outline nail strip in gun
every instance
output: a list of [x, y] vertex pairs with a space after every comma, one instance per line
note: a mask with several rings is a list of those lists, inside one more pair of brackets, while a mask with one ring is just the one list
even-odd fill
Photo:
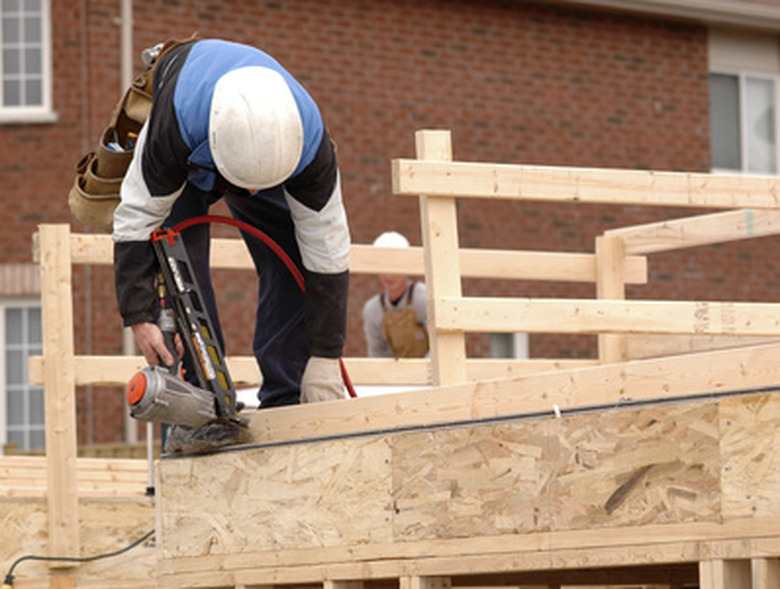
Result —
[[210, 359], [206, 345], [200, 333], [194, 324], [191, 328], [198, 347], [200, 351], [201, 363], [208, 379], [213, 380], [216, 376], [216, 372]]
[[173, 277], [177, 287], [178, 291], [182, 293], [185, 291], [184, 284], [179, 272], [178, 265], [176, 261], [173, 257], [169, 256], [168, 261]]

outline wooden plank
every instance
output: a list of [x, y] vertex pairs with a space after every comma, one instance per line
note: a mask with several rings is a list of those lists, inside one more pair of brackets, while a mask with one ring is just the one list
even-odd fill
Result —
[[[549, 281], [596, 282], [596, 259], [594, 254], [565, 252], [551, 252], [460, 248], [459, 253], [462, 277]], [[353, 245], [350, 254], [350, 272], [373, 274], [381, 272], [424, 275], [423, 248], [414, 246], [405, 249], [377, 248], [366, 245]], [[647, 260], [641, 256], [631, 256], [626, 259], [626, 282], [630, 284], [647, 284]]]
[[626, 254], [646, 254], [728, 242], [750, 238], [770, 236], [780, 233], [780, 211], [742, 209], [646, 224], [606, 231], [605, 235], [618, 237], [623, 240]]
[[780, 305], [773, 303], [751, 303], [627, 300], [497, 298], [451, 297], [437, 299], [437, 328], [447, 330], [463, 330], [469, 332], [495, 332], [522, 331], [542, 333], [599, 333], [603, 332], [626, 333], [724, 335], [780, 336]]
[[450, 589], [452, 585], [451, 579], [447, 577], [432, 577], [410, 576], [404, 576], [399, 579], [399, 589]]
[[749, 560], [734, 560], [714, 559], [700, 562], [700, 589], [751, 589], [751, 573]]
[[463, 162], [422, 161], [418, 155], [418, 160], [396, 159], [392, 161], [392, 187], [394, 194], [405, 195], [425, 194], [434, 197], [449, 197], [538, 200], [556, 202], [715, 208], [736, 209], [748, 208], [777, 209], [780, 205], [776, 197], [780, 189], [780, 179], [775, 176], [746, 176], [693, 173], [499, 164]]
[[[359, 385], [430, 385], [430, 359], [386, 359], [353, 357], [343, 359], [352, 382]], [[597, 364], [597, 360], [579, 359], [489, 359], [471, 358], [466, 360], [467, 376], [470, 381], [499, 378], [584, 367]], [[125, 385], [133, 374], [146, 365], [142, 356], [74, 356], [76, 385]], [[259, 386], [261, 379], [255, 358], [251, 356], [230, 356], [225, 359], [234, 382], [238, 386]], [[31, 357], [29, 361], [29, 380], [31, 384], [42, 384], [45, 361], [43, 357]]]
[[279, 550], [271, 554], [261, 551], [232, 555], [218, 554], [189, 558], [160, 559], [159, 564], [161, 586], [189, 587], [191, 581], [203, 583], [213, 579], [211, 586], [220, 586], [213, 574], [228, 575], [237, 582], [248, 584], [256, 583], [295, 584], [318, 582], [324, 577], [332, 579], [384, 579], [403, 576], [411, 571], [424, 575], [474, 576], [489, 573], [500, 580], [506, 574], [526, 571], [531, 579], [546, 571], [558, 579], [575, 577], [588, 579], [588, 570], [600, 577], [625, 571], [626, 562], [631, 562], [633, 567], [646, 565], [649, 571], [667, 570], [674, 567], [671, 563], [697, 563], [702, 555], [730, 555], [734, 558], [749, 558], [757, 554], [770, 555], [780, 547], [780, 538], [758, 539], [743, 525], [692, 524], [687, 525], [645, 526], [652, 544], [626, 545], [629, 537], [640, 537], [640, 529], [610, 531], [615, 535], [605, 534], [603, 530], [588, 532], [549, 532], [549, 542], [527, 537], [470, 538], [436, 542], [417, 542], [394, 546], [398, 556], [390, 558], [387, 546], [363, 545], [350, 550], [348, 560], [342, 547], [324, 547], [303, 552], [296, 550]]
[[[596, 275], [594, 254], [570, 252], [550, 252], [503, 250], [485, 250], [464, 248], [459, 251], [463, 276], [479, 278], [503, 278], [507, 279], [585, 282], [594, 282]], [[376, 274], [381, 271], [420, 275], [424, 275], [424, 255], [422, 247], [414, 246], [402, 249], [390, 248], [376, 248], [370, 245], [353, 244], [350, 253], [350, 272], [361, 274]], [[74, 264], [112, 264], [113, 256], [111, 237], [106, 235], [72, 234], [71, 241]], [[254, 266], [242, 239], [213, 238], [211, 244], [211, 267], [216, 268], [253, 270]], [[626, 260], [626, 281], [630, 284], [645, 284], [647, 280], [647, 262], [645, 256], [629, 256]]]
[[[72, 287], [72, 269], [69, 244], [70, 231], [68, 225], [40, 225], [39, 234], [42, 304], [43, 355], [47, 359], [44, 371], [45, 419], [45, 442], [46, 446], [49, 531], [48, 555], [80, 556], [79, 523], [79, 508], [76, 471], [77, 446], [76, 439], [76, 416]], [[60, 561], [51, 566], [66, 568], [74, 565]]]
[[753, 571], [754, 585], [753, 589], [775, 589], [780, 586], [780, 558], [755, 558], [753, 561]]
[[[92, 459], [78, 458], [76, 465], [77, 492], [79, 496], [102, 497], [141, 496], [145, 495], [148, 482], [148, 461], [138, 459]], [[9, 497], [44, 497], [49, 484], [45, 457], [5, 456], [0, 458], [0, 496]]]
[[666, 356], [703, 351], [767, 344], [778, 341], [777, 337], [767, 336], [702, 335], [688, 334], [683, 335], [649, 334], [636, 334], [627, 336], [627, 347], [628, 359], [635, 359]]
[[[458, 251], [458, 228], [456, 203], [454, 198], [437, 198], [430, 196], [424, 191], [419, 191], [419, 201], [423, 243], [425, 255], [425, 272], [427, 292], [427, 312], [432, 374], [431, 379], [434, 385], [443, 385], [467, 381], [465, 336], [463, 332], [442, 330], [439, 323], [437, 302], [440, 297], [461, 297], [461, 278]], [[449, 131], [418, 131], [415, 136], [417, 158], [429, 160], [447, 161], [452, 159], [451, 137]]]
[[[624, 264], [625, 256], [623, 246], [623, 241], [619, 238], [604, 235], [596, 238], [597, 275], [596, 288], [597, 299], [625, 300], [625, 277]], [[603, 363], [624, 361], [628, 359], [627, 354], [627, 345], [625, 335], [600, 333], [598, 337], [598, 349], [599, 359]]]
[[775, 344], [730, 350], [683, 355], [672, 358], [640, 360], [614, 365], [607, 365], [466, 384], [411, 391], [388, 395], [322, 403], [312, 406], [283, 407], [256, 412], [250, 416], [250, 426], [254, 440], [260, 443], [386, 429], [519, 414], [554, 413], [555, 408], [565, 411], [575, 407], [619, 404], [622, 399], [657, 399], [740, 389], [776, 386], [780, 381], [780, 345]]

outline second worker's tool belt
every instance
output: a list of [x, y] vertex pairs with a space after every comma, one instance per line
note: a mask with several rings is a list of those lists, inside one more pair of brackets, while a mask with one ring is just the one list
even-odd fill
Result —
[[163, 55], [175, 47], [195, 39], [195, 35], [189, 39], [166, 42], [155, 59], [125, 92], [116, 105], [109, 123], [101, 135], [96, 151], [90, 151], [81, 158], [77, 164], [74, 184], [69, 193], [68, 202], [72, 214], [79, 220], [94, 230], [106, 233], [112, 233], [114, 211], [120, 200], [120, 187], [133, 155], [136, 139], [152, 108], [152, 89], [155, 66]]

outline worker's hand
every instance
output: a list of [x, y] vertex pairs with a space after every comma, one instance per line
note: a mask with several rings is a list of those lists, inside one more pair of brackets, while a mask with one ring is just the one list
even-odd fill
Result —
[[[173, 366], [175, 359], [167, 348], [161, 331], [155, 323], [147, 322], [142, 322], [131, 326], [132, 331], [137, 345], [139, 349], [144, 356], [149, 365], [156, 365]], [[175, 342], [178, 356], [181, 358], [183, 354], [183, 345], [180, 338], [177, 333]]]
[[300, 403], [309, 403], [341, 399], [345, 397], [343, 380], [338, 359], [325, 358], [312, 356], [308, 361], [302, 377]]

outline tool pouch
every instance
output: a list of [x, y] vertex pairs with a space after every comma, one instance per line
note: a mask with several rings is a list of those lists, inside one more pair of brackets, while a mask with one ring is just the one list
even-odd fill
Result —
[[154, 70], [150, 68], [138, 77], [125, 93], [115, 107], [110, 123], [103, 132], [96, 151], [85, 154], [77, 164], [75, 182], [69, 193], [68, 202], [72, 214], [79, 220], [94, 230], [111, 234], [113, 223], [113, 213], [120, 200], [120, 187], [133, 155], [135, 140], [150, 112], [152, 104], [151, 85]]
[[113, 213], [120, 200], [120, 187], [133, 156], [136, 138], [151, 111], [154, 68], [160, 57], [175, 47], [195, 39], [194, 35], [190, 39], [166, 42], [155, 61], [141, 74], [125, 92], [116, 105], [109, 123], [102, 133], [96, 150], [86, 154], [77, 162], [75, 182], [69, 193], [68, 202], [71, 213], [80, 221], [95, 231], [111, 233], [113, 226]]

